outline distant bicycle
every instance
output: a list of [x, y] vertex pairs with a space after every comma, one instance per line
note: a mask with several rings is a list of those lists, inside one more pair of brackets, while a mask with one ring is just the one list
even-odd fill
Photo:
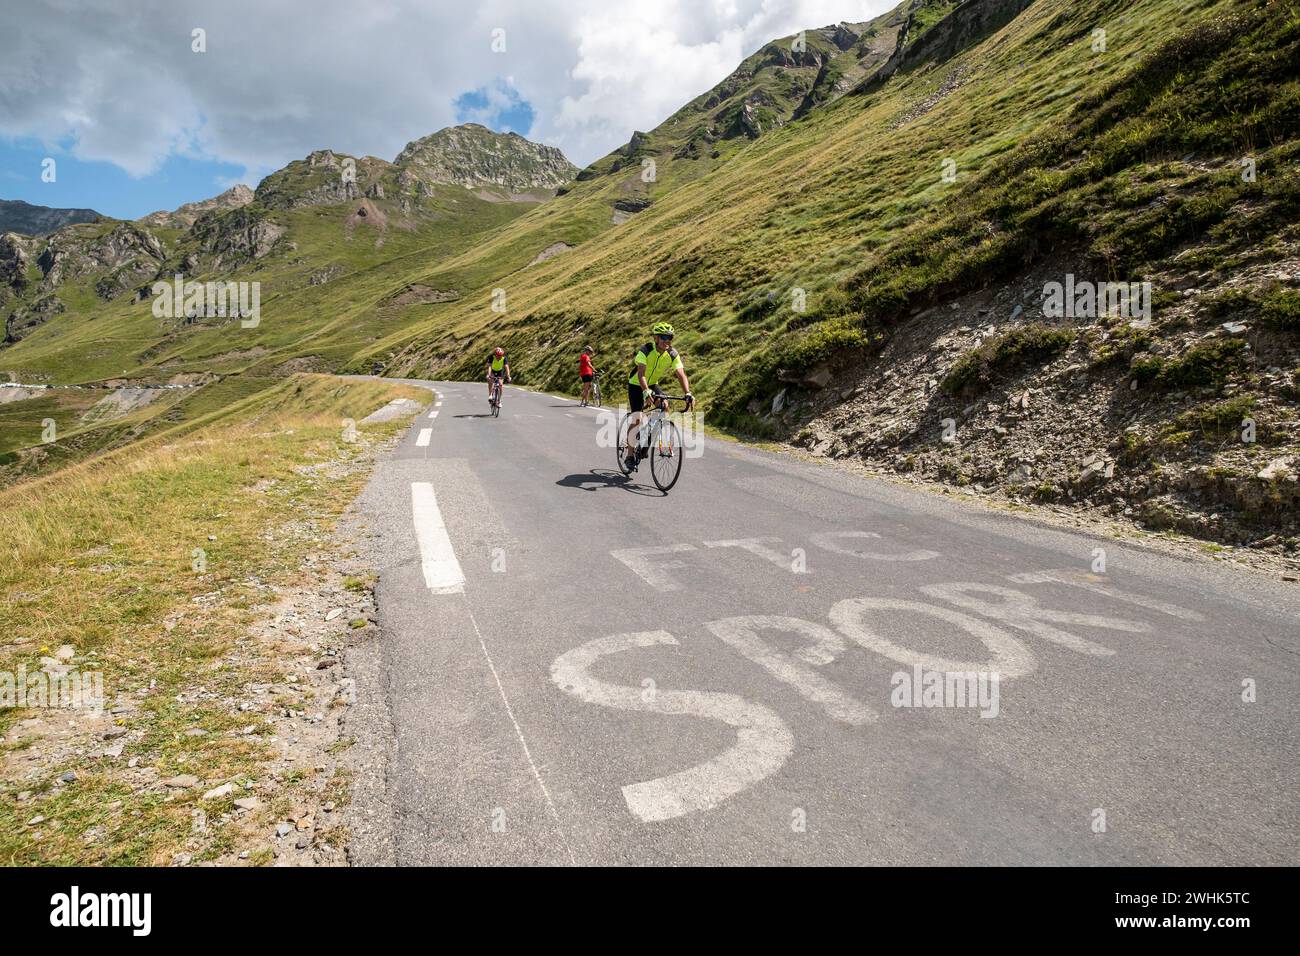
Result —
[[594, 375], [591, 384], [590, 400], [584, 404], [592, 406], [600, 407], [602, 403], [601, 394], [600, 383], [604, 373], [597, 370]]
[[648, 397], [653, 404], [653, 412], [649, 407], [641, 413], [643, 419], [638, 432], [638, 446], [634, 464], [629, 468], [625, 459], [632, 457], [626, 437], [629, 415], [624, 415], [619, 424], [617, 455], [620, 472], [627, 477], [638, 469], [640, 461], [649, 458], [653, 482], [665, 494], [674, 486], [680, 475], [684, 453], [682, 434], [676, 423], [669, 416], [669, 402], [676, 401], [686, 403], [690, 401], [687, 397], [655, 393]]
[[500, 376], [494, 376], [492, 387], [492, 391], [490, 399], [491, 417], [499, 417], [501, 404], [502, 390], [503, 386]]

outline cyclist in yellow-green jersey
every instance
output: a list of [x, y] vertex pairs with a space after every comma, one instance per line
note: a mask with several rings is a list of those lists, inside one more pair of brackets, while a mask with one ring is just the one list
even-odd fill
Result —
[[488, 396], [491, 401], [494, 379], [504, 378], [505, 382], [509, 383], [511, 379], [509, 364], [504, 350], [498, 346], [489, 357], [487, 365], [487, 374]]
[[[688, 411], [693, 405], [693, 397], [681, 357], [671, 345], [675, 333], [672, 325], [665, 322], [654, 324], [652, 331], [654, 341], [640, 347], [634, 355], [634, 366], [628, 382], [629, 422], [626, 438], [628, 447], [636, 447], [635, 430], [639, 426], [646, 403], [647, 393], [661, 391], [657, 384], [669, 373], [675, 374], [682, 388]], [[629, 456], [627, 462], [629, 468], [635, 465], [636, 458]]]

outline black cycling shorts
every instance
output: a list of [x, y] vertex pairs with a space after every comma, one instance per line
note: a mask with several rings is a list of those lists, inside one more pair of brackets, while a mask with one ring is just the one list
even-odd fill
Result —
[[594, 375], [581, 375], [580, 378], [583, 383], [588, 383], [593, 381]]
[[628, 384], [628, 396], [629, 408], [631, 412], [639, 412], [644, 410], [645, 406], [645, 393], [639, 384], [635, 383]]

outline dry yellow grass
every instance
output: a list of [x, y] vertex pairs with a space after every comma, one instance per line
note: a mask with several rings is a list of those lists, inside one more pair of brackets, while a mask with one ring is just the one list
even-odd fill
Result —
[[[365, 468], [346, 468], [370, 443], [397, 430], [402, 422], [358, 430], [356, 442], [345, 441], [345, 419], [358, 420], [394, 397], [426, 398], [427, 392], [395, 384], [298, 375], [265, 393], [141, 443], [0, 493], [0, 603], [7, 609], [0, 672], [34, 671], [63, 644], [75, 648], [74, 668], [102, 672], [108, 705], [121, 711], [97, 716], [83, 711], [0, 708], [0, 863], [166, 863], [190, 835], [192, 796], [170, 799], [125, 771], [128, 756], [156, 769], [158, 778], [191, 773], [211, 785], [248, 778], [266, 752], [261, 736], [230, 734], [246, 717], [221, 704], [252, 679], [281, 679], [274, 662], [232, 653], [274, 588], [292, 581], [307, 551], [326, 546], [331, 526], [365, 479]], [[129, 729], [130, 750], [121, 759], [104, 760], [102, 734], [115, 725]], [[202, 857], [213, 857], [229, 849], [234, 830], [204, 842]], [[57, 777], [71, 770], [77, 781], [61, 786]], [[19, 803], [16, 794], [31, 790], [32, 797]]]

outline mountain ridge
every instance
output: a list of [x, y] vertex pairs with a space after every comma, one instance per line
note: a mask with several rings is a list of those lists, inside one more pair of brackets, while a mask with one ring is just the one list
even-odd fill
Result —
[[48, 235], [68, 225], [95, 222], [107, 217], [91, 209], [50, 207], [31, 204], [21, 200], [0, 200], [0, 234], [10, 232], [37, 238]]
[[[348, 206], [350, 211], [340, 225], [348, 234], [359, 224], [376, 228], [375, 251], [391, 239], [390, 222], [399, 233], [439, 228], [435, 222], [456, 216], [461, 194], [469, 191], [477, 201], [508, 206], [489, 218], [496, 222], [548, 197], [576, 168], [555, 148], [532, 143], [517, 134], [497, 134], [478, 124], [446, 128], [408, 144], [395, 162], [319, 149], [265, 176], [254, 191], [241, 183], [214, 197], [143, 216], [131, 222], [99, 216], [89, 222], [67, 224], [42, 237], [6, 236], [0, 244], [0, 320], [4, 344], [13, 345], [56, 317], [132, 293], [132, 300], [144, 300], [151, 281], [178, 273], [194, 276], [250, 268], [298, 246], [291, 225], [277, 219], [308, 208]], [[323, 262], [301, 273], [303, 282], [316, 286], [346, 273], [341, 263]], [[85, 292], [65, 295], [66, 279], [86, 279]]]
[[143, 225], [162, 228], [189, 228], [199, 216], [209, 211], [239, 208], [254, 200], [253, 190], [241, 183], [211, 198], [183, 204], [173, 211], [160, 210], [138, 218], [134, 221]]

